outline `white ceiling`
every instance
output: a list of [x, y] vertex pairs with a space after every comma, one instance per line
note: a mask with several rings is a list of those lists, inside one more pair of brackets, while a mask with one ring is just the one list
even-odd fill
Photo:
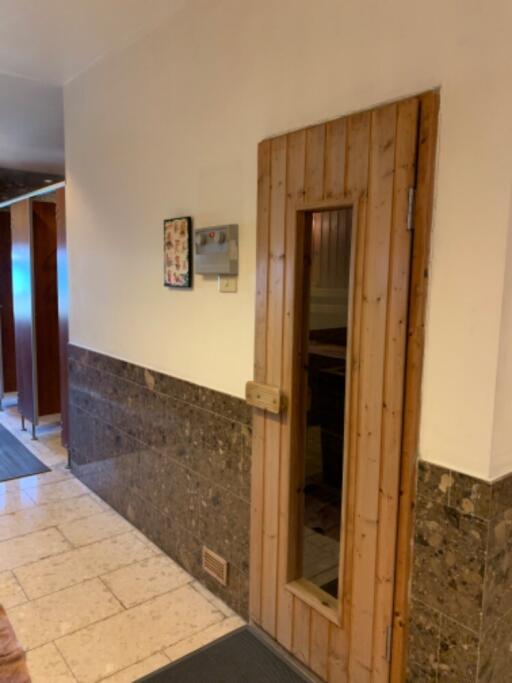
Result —
[[45, 83], [62, 85], [110, 52], [116, 51], [135, 41], [169, 18], [184, 5], [185, 0], [0, 0], [0, 72], [34, 79]]
[[62, 86], [101, 58], [134, 42], [167, 20], [184, 5], [185, 0], [0, 0], [0, 167], [60, 173], [64, 168], [64, 145], [62, 99]]

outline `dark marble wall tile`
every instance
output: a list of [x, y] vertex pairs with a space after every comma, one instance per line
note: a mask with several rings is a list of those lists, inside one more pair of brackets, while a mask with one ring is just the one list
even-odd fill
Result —
[[[250, 410], [242, 400], [71, 345], [70, 350], [70, 451], [73, 470], [82, 480], [218, 596], [246, 617], [248, 612], [251, 437]], [[512, 476], [492, 484], [420, 461], [418, 471], [407, 681], [411, 683], [487, 683], [511, 680], [512, 609]], [[229, 561], [229, 586], [221, 586], [201, 568], [202, 545], [206, 545]]]
[[95, 444], [96, 422], [94, 418], [74, 404], [71, 404], [69, 410], [69, 450], [73, 461], [79, 464], [83, 464], [95, 460]]
[[475, 683], [477, 675], [479, 639], [478, 634], [441, 615], [439, 660], [438, 667], [438, 683]]
[[[248, 593], [251, 442], [250, 411], [242, 400], [71, 345], [70, 352], [71, 456], [73, 472], [153, 541], [241, 614], [247, 615]], [[202, 570], [201, 561], [203, 544], [225, 557], [229, 564], [229, 584], [224, 588]]]
[[446, 504], [448, 503], [448, 498], [452, 482], [452, 476], [450, 471], [444, 468], [420, 460], [418, 464], [417, 485], [417, 495], [426, 500]]
[[512, 475], [508, 475], [492, 483], [491, 504], [491, 514], [493, 517], [504, 513], [508, 511], [512, 511]]
[[[491, 483], [464, 474], [421, 462], [418, 469], [410, 628], [411, 635], [408, 656], [409, 680], [463, 683], [506, 683], [512, 679], [512, 475]], [[433, 663], [424, 657], [425, 652], [432, 652], [432, 639], [436, 624], [439, 623], [439, 647], [437, 659]], [[429, 634], [431, 638], [430, 644], [422, 642]], [[438, 615], [439, 622], [433, 620], [433, 615]], [[423, 608], [418, 612], [418, 601]]]
[[492, 556], [512, 549], [512, 508], [499, 513], [491, 519], [489, 533], [489, 547], [488, 551], [490, 556]]
[[418, 498], [416, 511], [412, 594], [416, 598], [469, 628], [479, 630], [482, 608], [488, 527], [486, 523], [478, 518], [463, 514], [445, 505]]
[[493, 625], [482, 633], [480, 644], [479, 669], [478, 674], [477, 683], [509, 683], [512, 679], [512, 611], [509, 611], [502, 619], [495, 621]]
[[133, 383], [138, 384], [151, 391], [175, 398], [231, 420], [250, 425], [252, 418], [252, 411], [245, 401], [233, 396], [195, 384], [155, 371], [99, 353], [87, 350], [70, 344], [69, 349], [70, 363], [76, 362], [89, 370], [94, 369], [102, 376], [108, 374]]
[[406, 683], [436, 683], [439, 659], [440, 637], [440, 613], [417, 600], [412, 599], [410, 609], [410, 618], [408, 651], [409, 655], [407, 664]]
[[452, 472], [452, 484], [450, 492], [449, 505], [454, 508], [465, 514], [471, 514], [487, 520], [491, 517], [491, 499], [492, 485], [488, 482], [482, 481], [468, 475], [462, 473]]
[[212, 482], [203, 479], [200, 485], [198, 498], [199, 502], [198, 521], [198, 534], [205, 544], [220, 555], [231, 558], [232, 563], [244, 573], [249, 573], [249, 542], [250, 510], [246, 502], [241, 500]]
[[496, 621], [500, 619], [512, 609], [512, 551], [508, 549], [488, 557], [486, 571], [486, 576], [484, 590], [483, 619], [482, 629], [486, 630]]

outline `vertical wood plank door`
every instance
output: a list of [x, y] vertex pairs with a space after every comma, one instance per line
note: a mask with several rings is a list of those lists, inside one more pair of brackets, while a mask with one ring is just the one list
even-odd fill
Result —
[[[267, 140], [260, 143], [258, 155], [258, 222], [255, 381], [280, 387], [287, 400], [280, 416], [254, 408], [252, 469], [250, 610], [251, 620], [328, 683], [379, 683], [390, 680], [390, 650], [393, 613], [407, 357], [407, 330], [413, 233], [408, 229], [409, 195], [416, 182], [416, 161], [422, 102], [433, 94], [428, 93]], [[352, 219], [351, 274], [345, 396], [345, 439], [338, 600], [326, 596], [301, 578], [301, 538], [304, 501], [304, 479], [301, 452], [304, 436], [304, 373], [308, 351], [304, 328], [304, 284], [307, 279], [322, 284], [339, 266], [332, 248], [320, 270], [309, 272], [310, 255], [318, 240], [331, 241], [329, 220], [342, 221], [336, 213], [310, 237], [306, 227], [314, 213], [350, 208]]]

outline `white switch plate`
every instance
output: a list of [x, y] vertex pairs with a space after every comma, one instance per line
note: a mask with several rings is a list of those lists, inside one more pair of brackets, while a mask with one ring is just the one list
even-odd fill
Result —
[[224, 293], [237, 293], [237, 277], [229, 275], [218, 275], [218, 288], [219, 292]]

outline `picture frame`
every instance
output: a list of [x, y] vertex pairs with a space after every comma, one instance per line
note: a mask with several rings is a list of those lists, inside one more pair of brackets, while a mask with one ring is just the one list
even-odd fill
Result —
[[188, 289], [192, 288], [192, 218], [189, 216], [180, 217], [165, 219], [163, 223], [164, 231], [164, 286], [169, 288]]

